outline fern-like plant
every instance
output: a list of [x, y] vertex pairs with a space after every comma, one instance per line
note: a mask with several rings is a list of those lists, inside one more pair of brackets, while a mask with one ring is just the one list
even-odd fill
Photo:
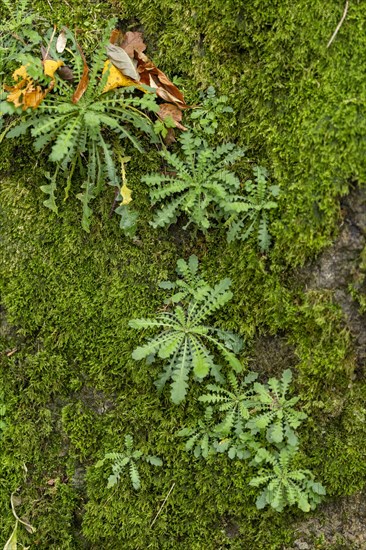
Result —
[[[118, 167], [118, 158], [113, 147], [113, 140], [127, 139], [141, 153], [143, 148], [137, 134], [146, 134], [154, 143], [157, 139], [153, 129], [153, 125], [145, 110], [155, 111], [159, 110], [154, 96], [147, 94], [141, 98], [131, 95], [133, 88], [120, 88], [104, 92], [109, 73], [108, 69], [101, 78], [106, 56], [105, 46], [115, 22], [113, 19], [108, 26], [100, 47], [94, 54], [92, 67], [89, 73], [86, 92], [75, 101], [75, 89], [70, 82], [57, 81], [57, 91], [48, 95], [36, 110], [26, 111], [19, 124], [8, 132], [7, 138], [15, 138], [29, 130], [34, 138], [34, 149], [39, 152], [50, 150], [48, 160], [56, 165], [54, 171], [46, 173], [49, 183], [41, 187], [42, 191], [48, 195], [44, 205], [57, 213], [56, 196], [57, 183], [63, 173], [65, 184], [65, 198], [68, 197], [73, 177], [77, 173], [82, 182], [82, 192], [77, 195], [83, 205], [82, 227], [89, 232], [92, 211], [90, 207], [91, 202], [105, 187], [106, 183], [121, 190], [121, 179]], [[74, 44], [75, 55], [67, 61], [74, 63], [73, 68], [75, 73], [81, 72], [80, 58], [77, 54], [78, 48], [72, 34], [67, 35]]]
[[141, 485], [140, 477], [137, 466], [137, 463], [142, 460], [156, 466], [162, 466], [162, 460], [156, 456], [150, 455], [145, 455], [141, 450], [134, 450], [133, 445], [133, 439], [131, 435], [125, 435], [125, 451], [121, 453], [116, 452], [106, 453], [103, 459], [99, 460], [95, 465], [96, 469], [100, 467], [104, 464], [106, 460], [112, 460], [112, 474], [109, 476], [108, 481], [107, 488], [110, 488], [117, 484], [124, 470], [128, 467], [131, 482], [135, 490], [140, 489]]
[[314, 475], [309, 470], [297, 469], [293, 467], [293, 463], [297, 450], [295, 447], [287, 446], [277, 452], [272, 453], [262, 447], [257, 453], [254, 462], [257, 464], [265, 463], [266, 467], [261, 469], [258, 476], [251, 479], [249, 484], [254, 487], [258, 487], [265, 486], [258, 498], [256, 502], [257, 508], [261, 509], [268, 505], [280, 513], [286, 505], [297, 505], [302, 511], [307, 512], [314, 508], [320, 503], [322, 496], [326, 493], [324, 487], [318, 482], [314, 482]]
[[197, 256], [191, 255], [187, 263], [184, 259], [178, 259], [176, 271], [179, 277], [176, 281], [163, 281], [159, 283], [159, 287], [165, 290], [174, 290], [175, 292], [164, 302], [168, 304], [170, 303], [185, 302], [190, 299], [201, 300], [207, 295], [212, 288], [202, 277], [199, 273]]
[[238, 239], [243, 241], [248, 239], [256, 229], [259, 246], [262, 252], [268, 250], [271, 243], [271, 237], [268, 228], [268, 212], [273, 209], [277, 208], [278, 204], [274, 199], [278, 196], [280, 191], [277, 185], [268, 186], [268, 171], [264, 167], [258, 166], [253, 168], [254, 181], [248, 180], [245, 184], [246, 194], [242, 202], [235, 203], [235, 211], [226, 223], [229, 227], [228, 232], [228, 242]]
[[283, 372], [281, 379], [270, 378], [267, 384], [254, 383], [253, 387], [255, 394], [255, 405], [252, 416], [245, 426], [254, 434], [265, 431], [267, 440], [272, 443], [281, 443], [286, 440], [293, 446], [297, 445], [298, 439], [295, 430], [307, 416], [304, 412], [298, 411], [295, 406], [300, 398], [296, 396], [288, 399], [287, 394], [292, 378], [292, 372], [288, 369]]
[[210, 392], [199, 397], [199, 401], [205, 403], [214, 404], [219, 413], [222, 413], [223, 419], [217, 426], [216, 430], [226, 435], [234, 431], [237, 436], [240, 436], [245, 430], [246, 423], [250, 417], [250, 412], [255, 405], [254, 398], [253, 381], [258, 377], [257, 373], [249, 373], [240, 384], [234, 374], [231, 371], [227, 376], [231, 389], [227, 389], [221, 386], [215, 385], [208, 385], [207, 388]]
[[206, 458], [211, 454], [217, 452], [214, 445], [218, 437], [218, 435], [215, 429], [215, 421], [213, 417], [213, 410], [211, 407], [207, 407], [204, 414], [204, 417], [198, 420], [197, 424], [193, 427], [186, 427], [180, 430], [177, 434], [178, 437], [184, 437], [188, 438], [185, 444], [186, 451], [193, 451], [194, 456], [197, 458], [201, 457]]
[[196, 108], [194, 108], [190, 114], [190, 119], [193, 120], [194, 128], [195, 133], [201, 133], [209, 135], [215, 135], [219, 132], [222, 118], [229, 113], [233, 113], [233, 109], [227, 105], [228, 100], [228, 96], [217, 96], [215, 88], [211, 85], [206, 91], [200, 93], [201, 98], [200, 105]]
[[161, 207], [156, 213], [154, 219], [151, 223], [153, 227], [164, 227], [176, 222], [179, 215], [183, 213], [189, 218], [186, 227], [192, 223], [205, 232], [214, 223], [226, 218], [231, 202], [237, 199], [237, 195], [240, 185], [240, 180], [227, 168], [245, 155], [243, 150], [230, 143], [221, 145], [214, 149], [209, 147], [206, 141], [188, 131], [183, 133], [179, 140], [185, 158], [182, 159], [177, 155], [166, 150], [161, 151], [161, 155], [175, 173], [176, 175], [153, 174], [145, 176], [141, 179], [150, 187], [150, 197], [153, 205], [160, 203]]
[[178, 405], [185, 397], [187, 392], [189, 374], [191, 370], [198, 379], [204, 379], [209, 373], [221, 381], [220, 367], [214, 363], [214, 359], [206, 344], [210, 345], [220, 352], [234, 370], [241, 371], [242, 367], [232, 350], [238, 351], [239, 345], [239, 339], [230, 333], [204, 324], [207, 318], [223, 306], [233, 297], [229, 288], [231, 283], [229, 279], [223, 279], [203, 295], [192, 299], [187, 306], [176, 305], [172, 312], [165, 311], [159, 314], [153, 319], [134, 319], [129, 322], [130, 327], [142, 330], [149, 328], [161, 329], [161, 333], [157, 336], [150, 339], [146, 344], [135, 349], [132, 356], [136, 361], [146, 358], [151, 362], [157, 357], [167, 362], [161, 374], [155, 383], [159, 391], [163, 389], [167, 381], [171, 378], [171, 400]]
[[[307, 415], [295, 407], [300, 397], [288, 397], [287, 393], [292, 377], [291, 370], [285, 370], [280, 380], [272, 378], [265, 384], [256, 383], [257, 373], [249, 373], [240, 384], [233, 372], [229, 372], [227, 376], [230, 388], [211, 384], [206, 387], [209, 392], [199, 396], [199, 401], [210, 405], [216, 414], [218, 422], [215, 427], [215, 432], [221, 436], [221, 443], [216, 449], [221, 452], [229, 450], [234, 443], [241, 446], [245, 441], [254, 450], [253, 442], [262, 443], [264, 434], [268, 442], [277, 445], [288, 444], [295, 447], [298, 443], [298, 438], [296, 430]], [[235, 453], [233, 448], [231, 454]]]

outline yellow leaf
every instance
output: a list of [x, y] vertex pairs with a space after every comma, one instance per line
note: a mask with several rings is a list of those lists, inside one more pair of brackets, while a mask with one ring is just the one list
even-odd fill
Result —
[[132, 200], [132, 196], [131, 198], [132, 191], [127, 187], [126, 183], [124, 183], [121, 189], [121, 194], [123, 199], [122, 204], [122, 205], [126, 205], [130, 203]]
[[142, 91], [146, 92], [146, 90], [140, 86], [137, 82], [126, 76], [118, 69], [110, 62], [112, 61], [107, 60], [104, 65], [103, 69], [102, 74], [104, 74], [109, 70], [108, 78], [105, 86], [103, 90], [103, 94], [118, 87], [123, 87], [134, 86]]
[[22, 105], [22, 101], [20, 101], [20, 97], [23, 93], [23, 90], [19, 89], [15, 89], [15, 90], [8, 94], [7, 98], [6, 98], [8, 102], [10, 102], [14, 103], [14, 107], [18, 107]]
[[44, 74], [49, 77], [54, 78], [54, 74], [58, 68], [64, 65], [65, 64], [61, 61], [49, 60], [47, 59], [43, 62], [44, 66]]
[[21, 67], [14, 71], [13, 75], [12, 76], [15, 81], [16, 81], [20, 78], [27, 80], [31, 79], [30, 78], [26, 70], [26, 66], [22, 65]]
[[24, 91], [23, 102], [23, 110], [25, 110], [30, 107], [34, 109], [35, 108], [37, 108], [44, 98], [46, 94], [38, 85], [36, 89], [28, 89]]

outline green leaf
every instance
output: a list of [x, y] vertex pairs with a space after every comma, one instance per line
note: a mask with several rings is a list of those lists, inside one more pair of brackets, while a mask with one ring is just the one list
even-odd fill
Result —
[[107, 489], [111, 488], [117, 484], [118, 482], [119, 477], [117, 475], [113, 474], [111, 474], [108, 478]]
[[162, 466], [163, 462], [161, 459], [155, 456], [150, 456], [149, 454], [146, 458], [147, 461], [151, 464], [155, 466]]
[[132, 484], [135, 490], [141, 489], [140, 488], [141, 484], [140, 483], [140, 477], [136, 466], [134, 462], [132, 460], [130, 463], [130, 476]]
[[7, 542], [6, 542], [3, 550], [17, 550], [17, 536], [18, 520], [16, 520], [14, 529], [10, 537]]

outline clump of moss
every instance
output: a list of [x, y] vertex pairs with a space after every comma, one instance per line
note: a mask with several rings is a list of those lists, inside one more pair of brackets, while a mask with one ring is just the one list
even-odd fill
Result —
[[[134, 363], [130, 352], [140, 344], [138, 334], [127, 326], [131, 318], [149, 316], [163, 303], [157, 282], [171, 278], [177, 259], [196, 253], [209, 282], [230, 276], [235, 300], [215, 318], [218, 326], [240, 333], [247, 341], [241, 359], [267, 377], [257, 345], [261, 338], [280, 340], [288, 350], [298, 392], [309, 419], [301, 434], [305, 464], [324, 482], [330, 495], [350, 494], [365, 482], [363, 421], [352, 421], [363, 413], [360, 398], [365, 388], [363, 380], [349, 384], [354, 365], [350, 335], [344, 326], [342, 313], [328, 292], [307, 290], [292, 269], [317, 254], [334, 237], [340, 217], [339, 196], [347, 192], [349, 181], [365, 182], [365, 156], [362, 148], [365, 120], [362, 114], [366, 99], [359, 69], [366, 57], [366, 38], [361, 31], [366, 9], [361, 3], [350, 7], [348, 17], [331, 49], [325, 46], [341, 15], [319, 0], [310, 7], [306, 0], [286, 1], [262, 11], [257, 1], [251, 4], [189, 1], [183, 4], [165, 0], [158, 5], [149, 1], [83, 5], [75, 0], [69, 0], [72, 10], [62, 3], [54, 4], [53, 20], [83, 29], [85, 46], [91, 45], [89, 37], [110, 13], [130, 21], [138, 19], [150, 48], [149, 54], [162, 69], [181, 78], [189, 102], [197, 101], [197, 90], [213, 84], [229, 97], [235, 113], [224, 122], [217, 138], [248, 146], [247, 158], [238, 170], [244, 175], [253, 161], [267, 166], [283, 192], [274, 224], [274, 247], [266, 256], [258, 254], [251, 242], [226, 246], [224, 230], [193, 238], [178, 224], [169, 231], [154, 232], [148, 224], [152, 217], [141, 175], [160, 168], [156, 151], [145, 157], [132, 156], [129, 179], [141, 216], [137, 241], [126, 240], [109, 214], [114, 192], [100, 199], [91, 233], [86, 235], [79, 226], [79, 205], [73, 193], [57, 217], [45, 209], [38, 188], [43, 177], [41, 167], [34, 168], [28, 140], [16, 143], [2, 142], [0, 206], [0, 286], [2, 305], [13, 330], [0, 333], [1, 351], [18, 350], [12, 355], [0, 355], [0, 378], [7, 404], [7, 427], [0, 448], [1, 501], [4, 521], [0, 529], [1, 541], [9, 536], [13, 521], [8, 495], [21, 485], [22, 510], [37, 529], [36, 537], [24, 534], [24, 541], [42, 548], [123, 547], [177, 548], [238, 548], [278, 549], [292, 542], [291, 520], [299, 516], [294, 511], [284, 516], [256, 510], [254, 491], [247, 486], [251, 466], [222, 457], [216, 462], [194, 462], [184, 454], [174, 434], [188, 421], [197, 417], [199, 388], [192, 391], [186, 408], [172, 408], [166, 395], [156, 396], [151, 369]], [[106, 451], [117, 450], [126, 433], [133, 433], [141, 448], [164, 458], [164, 469], [143, 472], [144, 485], [138, 495], [127, 486], [108, 493], [102, 472], [91, 467]], [[150, 525], [174, 481], [176, 486], [152, 531]], [[45, 13], [47, 3], [35, 3]]]

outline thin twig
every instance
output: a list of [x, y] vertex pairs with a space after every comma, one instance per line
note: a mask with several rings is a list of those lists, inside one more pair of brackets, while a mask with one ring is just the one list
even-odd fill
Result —
[[167, 495], [153, 520], [150, 525], [150, 529], [153, 526], [157, 519], [164, 507], [171, 493], [175, 486], [175, 482], [174, 482], [171, 487]]
[[344, 21], [346, 17], [348, 9], [349, 3], [349, 2], [350, 1], [346, 0], [346, 2], [344, 10], [342, 17], [337, 26], [332, 36], [327, 45], [327, 47], [328, 49], [334, 40]]
[[49, 51], [53, 40], [56, 32], [56, 25], [54, 25], [54, 27], [50, 40], [48, 44], [47, 49], [44, 56], [44, 60], [47, 60], [48, 58]]
[[50, 0], [47, 0], [48, 3], [52, 11], [54, 11], [52, 6]]

